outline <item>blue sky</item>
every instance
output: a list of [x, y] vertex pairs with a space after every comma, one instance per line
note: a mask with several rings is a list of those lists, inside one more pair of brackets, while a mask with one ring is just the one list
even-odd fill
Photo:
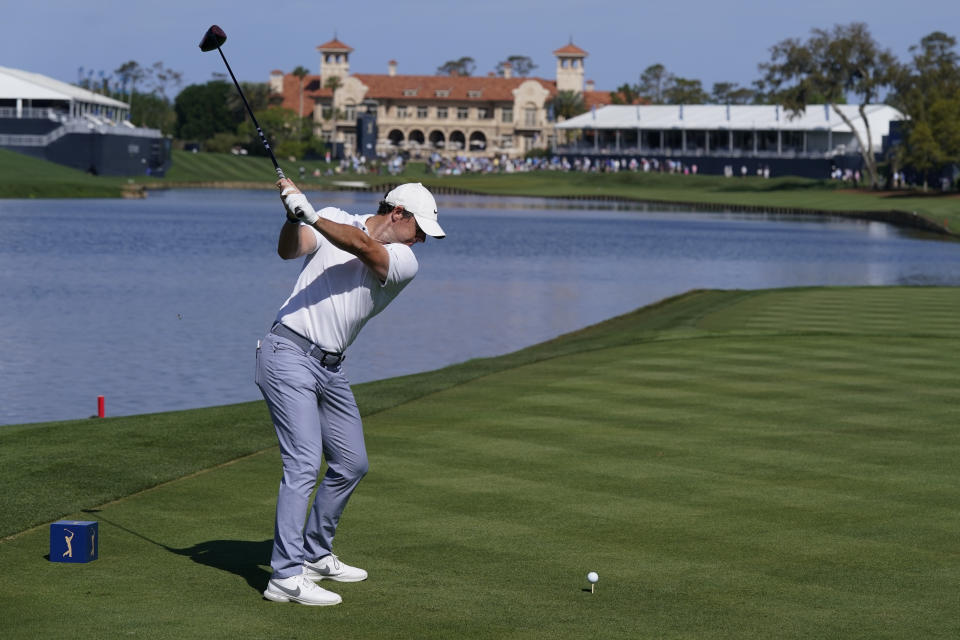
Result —
[[0, 35], [0, 65], [41, 73], [69, 82], [76, 82], [79, 67], [109, 73], [130, 59], [146, 67], [157, 61], [183, 73], [185, 84], [205, 82], [224, 67], [216, 53], [201, 54], [197, 45], [209, 25], [218, 23], [229, 36], [224, 51], [239, 80], [265, 82], [272, 68], [288, 71], [301, 64], [316, 74], [320, 60], [315, 47], [335, 36], [355, 49], [351, 57], [351, 72], [386, 73], [389, 59], [396, 59], [400, 74], [431, 74], [445, 61], [471, 55], [477, 62], [476, 75], [484, 75], [511, 54], [530, 56], [538, 66], [533, 74], [553, 79], [556, 64], [551, 52], [571, 40], [587, 52], [586, 75], [603, 91], [636, 79], [649, 64], [660, 63], [677, 76], [700, 79], [708, 92], [714, 82], [728, 81], [747, 86], [758, 77], [757, 64], [769, 59], [769, 47], [785, 38], [808, 36], [812, 28], [863, 20], [879, 43], [905, 59], [909, 47], [936, 29], [960, 38], [960, 4], [954, 0], [879, 1], [825, 0], [750, 2], [738, 0], [661, 0], [657, 2], [614, 0], [482, 0], [471, 2], [420, 0], [342, 0], [338, 2], [294, 0], [166, 0], [162, 2], [127, 2], [44, 0], [27, 1], [2, 0]]

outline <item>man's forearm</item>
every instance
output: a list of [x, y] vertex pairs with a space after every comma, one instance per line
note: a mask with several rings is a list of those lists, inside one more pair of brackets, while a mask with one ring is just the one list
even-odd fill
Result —
[[365, 253], [369, 251], [370, 243], [375, 242], [363, 231], [354, 226], [338, 223], [321, 216], [311, 225], [338, 248], [362, 258]]
[[336, 247], [357, 257], [369, 268], [370, 268], [380, 281], [384, 282], [388, 274], [390, 262], [389, 254], [383, 244], [369, 236], [365, 231], [350, 225], [338, 223], [320, 216], [311, 226], [319, 232]]

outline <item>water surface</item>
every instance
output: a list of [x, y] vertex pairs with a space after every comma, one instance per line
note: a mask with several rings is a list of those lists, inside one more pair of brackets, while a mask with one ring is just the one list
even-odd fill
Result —
[[[260, 399], [253, 378], [254, 349], [293, 285], [300, 261], [283, 261], [275, 255], [276, 236], [283, 218], [275, 193], [267, 191], [184, 190], [152, 193], [144, 200], [0, 200], [0, 351], [0, 424], [79, 418], [96, 413], [96, 396], [105, 395], [108, 415], [127, 415]], [[798, 216], [668, 212], [608, 203], [562, 202], [531, 198], [438, 197], [446, 238], [415, 247], [421, 273], [383, 313], [371, 321], [350, 350], [344, 367], [353, 383], [428, 370], [470, 358], [507, 353], [694, 288], [746, 289], [804, 285], [960, 284], [960, 244], [900, 231], [882, 223]], [[315, 205], [334, 205], [356, 213], [373, 212], [376, 193], [311, 193]]]

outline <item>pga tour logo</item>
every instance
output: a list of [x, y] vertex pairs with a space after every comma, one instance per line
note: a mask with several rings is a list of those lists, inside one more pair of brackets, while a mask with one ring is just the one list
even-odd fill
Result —
[[58, 521], [50, 525], [50, 551], [49, 560], [54, 562], [85, 563], [98, 559], [98, 523], [94, 521]]
[[[75, 533], [69, 529], [64, 529], [64, 537], [66, 548], [61, 557], [73, 558], [73, 549], [72, 544]], [[95, 555], [96, 543], [96, 532], [91, 530], [90, 543], [90, 556]], [[75, 525], [82, 523], [76, 522], [71, 523]]]

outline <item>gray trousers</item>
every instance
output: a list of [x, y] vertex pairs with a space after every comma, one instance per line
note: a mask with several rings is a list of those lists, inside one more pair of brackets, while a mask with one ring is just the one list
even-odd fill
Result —
[[[306, 354], [290, 340], [268, 332], [257, 352], [256, 382], [266, 400], [279, 441], [283, 470], [277, 502], [274, 544], [271, 561], [274, 579], [300, 574], [304, 560], [313, 561], [332, 552], [332, 543], [339, 519], [351, 494], [369, 468], [359, 411], [349, 384], [339, 366], [324, 366], [315, 358]], [[321, 468], [323, 458], [328, 468], [318, 488], [311, 508], [309, 500]]]

